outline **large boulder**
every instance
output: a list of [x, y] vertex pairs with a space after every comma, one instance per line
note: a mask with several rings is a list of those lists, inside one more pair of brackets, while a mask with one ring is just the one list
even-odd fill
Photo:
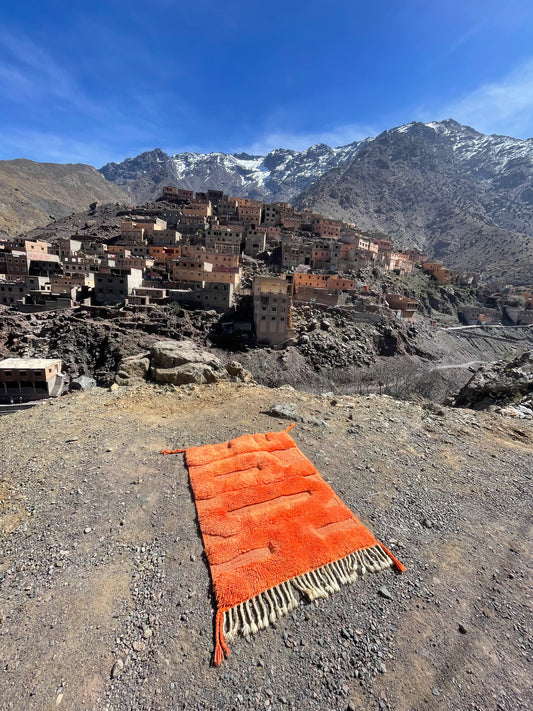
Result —
[[226, 364], [225, 368], [228, 374], [232, 380], [246, 383], [250, 383], [254, 382], [253, 376], [250, 371], [245, 368], [242, 364], [237, 361], [232, 361]]
[[150, 373], [152, 379], [161, 384], [183, 385], [191, 383], [198, 384], [207, 384], [216, 382], [225, 376], [224, 371], [216, 371], [209, 366], [202, 363], [187, 363], [173, 368], [151, 368]]
[[478, 410], [486, 409], [492, 406], [504, 407], [509, 404], [520, 404], [521, 400], [526, 400], [533, 392], [533, 353], [526, 352], [509, 362], [502, 361], [486, 364], [479, 369], [457, 395], [453, 404], [457, 407], [466, 407]]
[[85, 391], [94, 388], [97, 384], [95, 379], [88, 376], [82, 375], [70, 381], [70, 390], [78, 390]]
[[219, 358], [207, 351], [203, 350], [192, 341], [160, 341], [151, 346], [151, 358], [150, 377], [157, 383], [179, 385], [192, 383], [199, 384], [213, 383], [221, 379], [227, 378], [228, 374]]
[[140, 354], [132, 356], [126, 357], [121, 360], [115, 380], [118, 385], [130, 385], [145, 379], [150, 369], [150, 363], [149, 354]]
[[217, 370], [223, 369], [220, 359], [208, 352], [203, 350], [193, 342], [187, 341], [161, 341], [154, 343], [151, 349], [151, 364], [152, 368], [174, 368], [189, 363], [201, 363]]

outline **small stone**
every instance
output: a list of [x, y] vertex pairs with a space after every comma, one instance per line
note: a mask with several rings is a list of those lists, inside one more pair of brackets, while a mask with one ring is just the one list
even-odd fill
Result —
[[117, 383], [113, 383], [109, 388], [110, 393], [111, 392], [114, 392], [119, 389], [119, 385]]
[[153, 634], [151, 628], [147, 627], [145, 627], [143, 631], [143, 635], [145, 639], [148, 639], [153, 636], [151, 635]]
[[137, 640], [133, 642], [133, 649], [138, 652], [143, 651], [146, 649], [146, 644], [140, 641]]
[[119, 677], [123, 670], [124, 666], [122, 659], [118, 659], [113, 666], [111, 672], [111, 678], [114, 679]]
[[83, 534], [87, 534], [91, 532], [92, 530], [92, 528], [90, 527], [86, 527], [83, 532], [85, 533]]
[[386, 674], [387, 671], [386, 666], [384, 663], [381, 663], [378, 668], [380, 673], [382, 674]]
[[430, 520], [426, 518], [424, 518], [422, 522], [422, 526], [426, 528], [431, 529], [433, 526], [433, 524]]
[[64, 442], [68, 443], [72, 443], [75, 442], [79, 440], [79, 437], [73, 437], [68, 439]]
[[382, 597], [389, 600], [392, 599], [392, 595], [386, 586], [381, 586], [378, 591], [378, 594]]
[[63, 693], [59, 693], [56, 698], [56, 706], [58, 706], [61, 704], [63, 697]]
[[458, 629], [458, 631], [462, 634], [466, 634], [469, 632], [463, 624], [459, 624]]

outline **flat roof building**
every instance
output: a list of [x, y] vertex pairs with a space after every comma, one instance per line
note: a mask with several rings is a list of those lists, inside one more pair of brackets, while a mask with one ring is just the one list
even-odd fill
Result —
[[30, 358], [8, 358], [0, 362], [0, 398], [5, 401], [24, 401], [60, 395], [63, 385], [63, 376], [61, 372], [62, 361], [58, 359]]

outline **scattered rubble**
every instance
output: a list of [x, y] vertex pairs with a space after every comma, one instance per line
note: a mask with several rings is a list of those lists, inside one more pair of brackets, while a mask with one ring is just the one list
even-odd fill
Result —
[[504, 415], [524, 418], [533, 416], [533, 351], [526, 352], [510, 361], [504, 360], [481, 366], [456, 396], [453, 404], [457, 407], [466, 407], [478, 410], [492, 408]]

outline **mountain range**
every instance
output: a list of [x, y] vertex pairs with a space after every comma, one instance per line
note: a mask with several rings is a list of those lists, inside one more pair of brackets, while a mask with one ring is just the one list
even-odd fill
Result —
[[352, 159], [325, 174], [293, 201], [297, 208], [306, 207], [329, 216], [353, 222], [363, 229], [388, 233], [399, 247], [416, 247], [454, 268], [482, 272], [488, 277], [532, 283], [533, 277], [533, 139], [522, 140], [501, 136], [487, 136], [451, 120], [426, 124], [413, 123], [387, 131], [359, 146]]
[[0, 161], [1, 231], [14, 233], [27, 229], [49, 216], [57, 219], [72, 210], [85, 209], [90, 201], [126, 202], [126, 192], [137, 205], [158, 198], [164, 185], [176, 185], [197, 191], [220, 189], [231, 195], [259, 199], [266, 202], [283, 201], [353, 223], [365, 231], [389, 234], [399, 247], [415, 247], [457, 269], [466, 269], [511, 282], [533, 283], [533, 139], [522, 140], [503, 136], [488, 136], [450, 119], [439, 122], [424, 123], [414, 122], [382, 132], [377, 136], [336, 148], [321, 143], [302, 151], [279, 148], [265, 155], [186, 152], [170, 156], [159, 148], [118, 163], [108, 163], [98, 172], [90, 166], [62, 166], [21, 161]]
[[227, 194], [270, 202], [277, 201], [289, 201], [297, 196], [328, 171], [344, 164], [356, 155], [363, 141], [336, 148], [321, 143], [300, 152], [281, 148], [272, 151], [265, 156], [250, 155], [246, 153], [232, 154], [217, 153], [201, 154], [188, 152], [170, 156], [158, 148], [118, 163], [110, 163], [99, 169], [106, 179], [124, 188], [130, 188], [133, 198], [140, 203], [155, 199], [161, 194], [162, 186], [171, 184], [195, 191], [211, 189], [223, 190]]
[[415, 122], [385, 131], [376, 137], [334, 148], [321, 143], [299, 152], [279, 148], [263, 156], [216, 153], [205, 154], [183, 153], [170, 156], [158, 149], [118, 163], [107, 164], [100, 170], [106, 178], [123, 188], [129, 187], [136, 200], [143, 201], [155, 198], [165, 184], [174, 184], [194, 190], [221, 189], [230, 194], [269, 201], [289, 201], [299, 208], [308, 208], [329, 217], [347, 220], [368, 231], [389, 234], [400, 248], [415, 247], [454, 268], [482, 272], [486, 277], [525, 282], [533, 282], [533, 139], [523, 140], [503, 136], [487, 135], [449, 119], [441, 122], [421, 123]]

